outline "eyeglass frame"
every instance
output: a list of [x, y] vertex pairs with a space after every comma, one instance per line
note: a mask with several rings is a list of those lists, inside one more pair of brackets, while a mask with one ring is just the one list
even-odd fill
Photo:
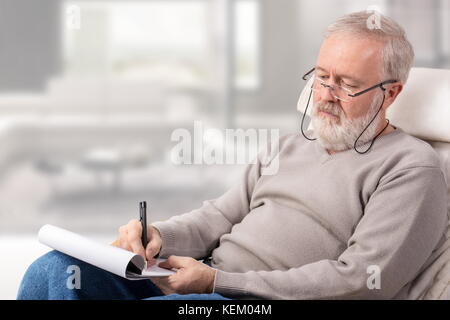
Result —
[[[356, 93], [352, 94], [347, 93], [348, 96], [353, 98], [359, 96], [372, 90], [378, 87], [379, 87], [384, 91], [387, 89], [382, 86], [386, 84], [394, 83], [398, 82], [398, 80], [390, 79], [392, 80], [387, 80], [379, 83], [373, 86]], [[311, 73], [315, 71], [315, 67], [313, 68], [305, 74], [303, 75], [302, 79], [306, 81], [307, 79], [305, 78], [311, 74]], [[336, 97], [336, 99], [346, 102], [346, 101]], [[328, 87], [331, 88], [333, 87], [327, 84]]]

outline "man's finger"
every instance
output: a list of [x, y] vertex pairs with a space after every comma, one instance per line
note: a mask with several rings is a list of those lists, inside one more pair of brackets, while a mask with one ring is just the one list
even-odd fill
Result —
[[154, 258], [154, 256], [156, 256], [159, 251], [159, 243], [155, 240], [151, 240], [147, 245], [146, 250], [146, 254], [147, 260], [150, 260]]
[[166, 260], [160, 263], [159, 266], [163, 268], [172, 269], [172, 268], [179, 269], [184, 268], [190, 265], [191, 264], [193, 259], [189, 257], [174, 256], [172, 255]]
[[136, 228], [130, 229], [128, 232], [128, 239], [127, 237], [130, 246], [131, 246], [133, 252], [138, 254], [145, 258], [145, 250], [142, 244], [141, 235], [141, 227], [138, 228], [140, 229]]
[[127, 230], [125, 227], [121, 227], [120, 226], [119, 231], [120, 236], [118, 240], [119, 246], [119, 247], [126, 250], [131, 251], [131, 248], [128, 243], [127, 239], [128, 237]]

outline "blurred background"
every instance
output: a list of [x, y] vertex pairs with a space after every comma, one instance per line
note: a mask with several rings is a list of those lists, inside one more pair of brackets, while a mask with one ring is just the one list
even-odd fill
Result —
[[302, 115], [296, 111], [296, 102], [303, 85], [301, 76], [314, 65], [326, 26], [343, 14], [375, 8], [399, 22], [406, 30], [416, 52], [415, 67], [450, 68], [450, 0], [141, 0], [66, 1], [62, 0], [0, 0], [0, 262], [0, 299], [14, 299], [19, 282], [28, 265], [48, 248], [38, 244], [36, 238], [39, 227], [48, 222], [106, 242], [114, 239], [119, 226], [138, 216], [138, 201], [147, 200], [150, 221], [156, 221], [200, 207], [204, 200], [218, 197], [239, 179], [243, 165], [174, 164], [170, 153], [176, 144], [170, 137], [175, 129], [183, 128], [193, 133], [194, 120], [209, 128], [278, 129], [281, 135], [298, 131]]

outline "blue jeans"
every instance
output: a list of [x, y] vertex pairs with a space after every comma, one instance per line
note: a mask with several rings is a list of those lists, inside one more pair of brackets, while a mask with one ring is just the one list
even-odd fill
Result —
[[[182, 295], [178, 294], [164, 295], [160, 289], [149, 280], [145, 280], [131, 281], [86, 263], [57, 251], [51, 251], [38, 259], [32, 263], [26, 272], [21, 282], [18, 293], [17, 299], [24, 300], [30, 300], [95, 299], [107, 300], [118, 299], [138, 299], [161, 300], [229, 300], [218, 293], [208, 294], [190, 294]], [[72, 283], [70, 277], [74, 274], [73, 270], [68, 272], [68, 266], [78, 266], [80, 269], [79, 290]]]

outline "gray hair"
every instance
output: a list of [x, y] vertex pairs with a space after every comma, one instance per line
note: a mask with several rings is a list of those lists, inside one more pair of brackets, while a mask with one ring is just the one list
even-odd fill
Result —
[[346, 32], [359, 36], [372, 37], [383, 42], [384, 46], [382, 53], [383, 70], [381, 70], [381, 76], [386, 78], [398, 80], [404, 84], [407, 80], [414, 58], [414, 50], [407, 38], [404, 30], [400, 25], [390, 18], [383, 15], [375, 11], [362, 11], [349, 14], [342, 17], [328, 27], [325, 34], [325, 38], [337, 33]]

